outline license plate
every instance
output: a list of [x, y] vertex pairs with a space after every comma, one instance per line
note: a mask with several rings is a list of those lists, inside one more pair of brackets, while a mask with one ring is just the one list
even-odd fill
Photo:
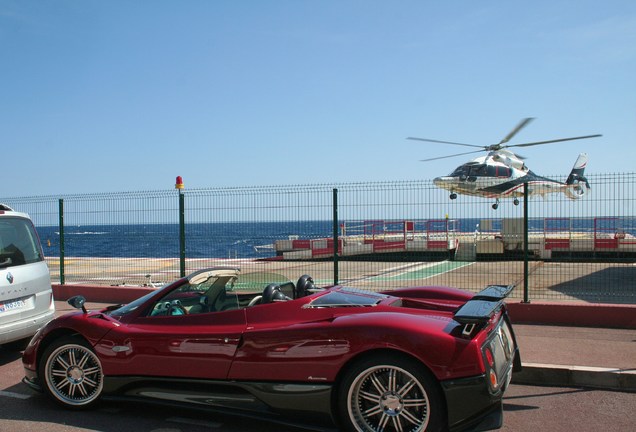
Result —
[[26, 304], [24, 300], [16, 300], [12, 301], [3, 303], [0, 303], [0, 313], [4, 313], [7, 312], [14, 310], [20, 309], [26, 306]]

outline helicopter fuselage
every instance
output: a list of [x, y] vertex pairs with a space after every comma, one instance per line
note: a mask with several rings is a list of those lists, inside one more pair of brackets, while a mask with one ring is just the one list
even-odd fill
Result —
[[[578, 157], [566, 181], [562, 182], [537, 175], [528, 169], [523, 161], [522, 157], [507, 149], [514, 147], [526, 147], [599, 137], [599, 134], [564, 138], [514, 144], [508, 144], [513, 137], [533, 120], [533, 118], [523, 118], [515, 128], [498, 143], [483, 146], [471, 144], [414, 137], [408, 137], [407, 139], [443, 144], [475, 148], [480, 149], [451, 155], [431, 158], [422, 160], [424, 162], [460, 156], [484, 151], [488, 152], [487, 156], [480, 157], [460, 166], [447, 176], [434, 178], [434, 184], [439, 187], [450, 191], [450, 199], [456, 199], [458, 194], [480, 196], [497, 199], [492, 206], [493, 210], [498, 208], [500, 198], [513, 198], [515, 206], [519, 204], [519, 197], [524, 196], [525, 192], [529, 195], [543, 195], [554, 192], [563, 192], [569, 199], [578, 199], [584, 196], [591, 187], [583, 174], [587, 163], [587, 154], [581, 153]], [[526, 183], [528, 190], [524, 191]]]
[[478, 158], [459, 166], [448, 176], [437, 177], [433, 181], [436, 186], [451, 191], [451, 199], [455, 199], [457, 194], [480, 196], [488, 198], [518, 198], [524, 196], [524, 184], [528, 183], [528, 195], [543, 195], [555, 192], [565, 192], [570, 198], [574, 199], [582, 197], [586, 190], [578, 184], [570, 184], [537, 175], [527, 168], [523, 162], [508, 151], [491, 152], [488, 156]]

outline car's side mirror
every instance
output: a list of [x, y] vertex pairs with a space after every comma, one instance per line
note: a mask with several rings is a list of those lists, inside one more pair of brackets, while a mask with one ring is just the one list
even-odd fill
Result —
[[88, 313], [85, 307], [85, 303], [86, 299], [82, 296], [81, 295], [77, 295], [72, 297], [67, 300], [67, 303], [71, 306], [77, 309], [81, 309], [84, 313]]

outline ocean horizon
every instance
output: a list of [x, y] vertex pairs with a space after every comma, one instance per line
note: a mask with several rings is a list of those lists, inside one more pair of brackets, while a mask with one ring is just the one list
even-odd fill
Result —
[[[285, 240], [295, 235], [300, 239], [311, 239], [330, 238], [334, 235], [332, 221], [288, 221], [286, 222], [233, 222], [187, 223], [185, 227], [186, 243], [186, 257], [191, 258], [266, 258], [275, 256], [276, 252], [267, 246], [273, 245], [277, 240]], [[77, 225], [64, 227], [64, 254], [68, 257], [179, 258], [179, 224], [124, 224], [122, 225]], [[485, 225], [483, 220], [472, 218], [454, 220], [453, 230], [460, 232], [496, 232], [501, 230], [501, 220], [495, 219]], [[59, 227], [36, 227], [46, 256], [59, 256], [60, 244]], [[594, 231], [594, 218], [572, 218], [570, 224], [572, 231]], [[619, 218], [618, 229], [628, 234], [636, 236], [636, 217]], [[617, 223], [615, 219], [599, 219], [596, 228], [609, 233]], [[543, 219], [529, 219], [529, 231], [543, 231], [546, 223]], [[545, 228], [551, 230], [562, 229], [563, 219], [552, 220], [555, 226]], [[416, 221], [415, 226], [416, 231], [425, 231], [426, 221]], [[361, 225], [364, 221], [358, 222], [347, 222], [347, 226]], [[348, 227], [347, 235], [354, 234]]]

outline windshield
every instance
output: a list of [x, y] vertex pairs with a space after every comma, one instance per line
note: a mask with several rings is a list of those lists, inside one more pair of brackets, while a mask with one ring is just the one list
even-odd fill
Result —
[[32, 223], [27, 219], [19, 217], [0, 217], [0, 268], [10, 267], [38, 262], [43, 260], [42, 252], [39, 246], [38, 238]]
[[151, 297], [157, 293], [153, 291], [127, 304], [109, 311], [110, 315], [116, 317], [121, 317], [130, 313], [137, 309], [143, 304]]
[[471, 162], [458, 167], [448, 176], [455, 177], [466, 177], [470, 176], [475, 177], [511, 177], [511, 170], [508, 166], [481, 164]]

